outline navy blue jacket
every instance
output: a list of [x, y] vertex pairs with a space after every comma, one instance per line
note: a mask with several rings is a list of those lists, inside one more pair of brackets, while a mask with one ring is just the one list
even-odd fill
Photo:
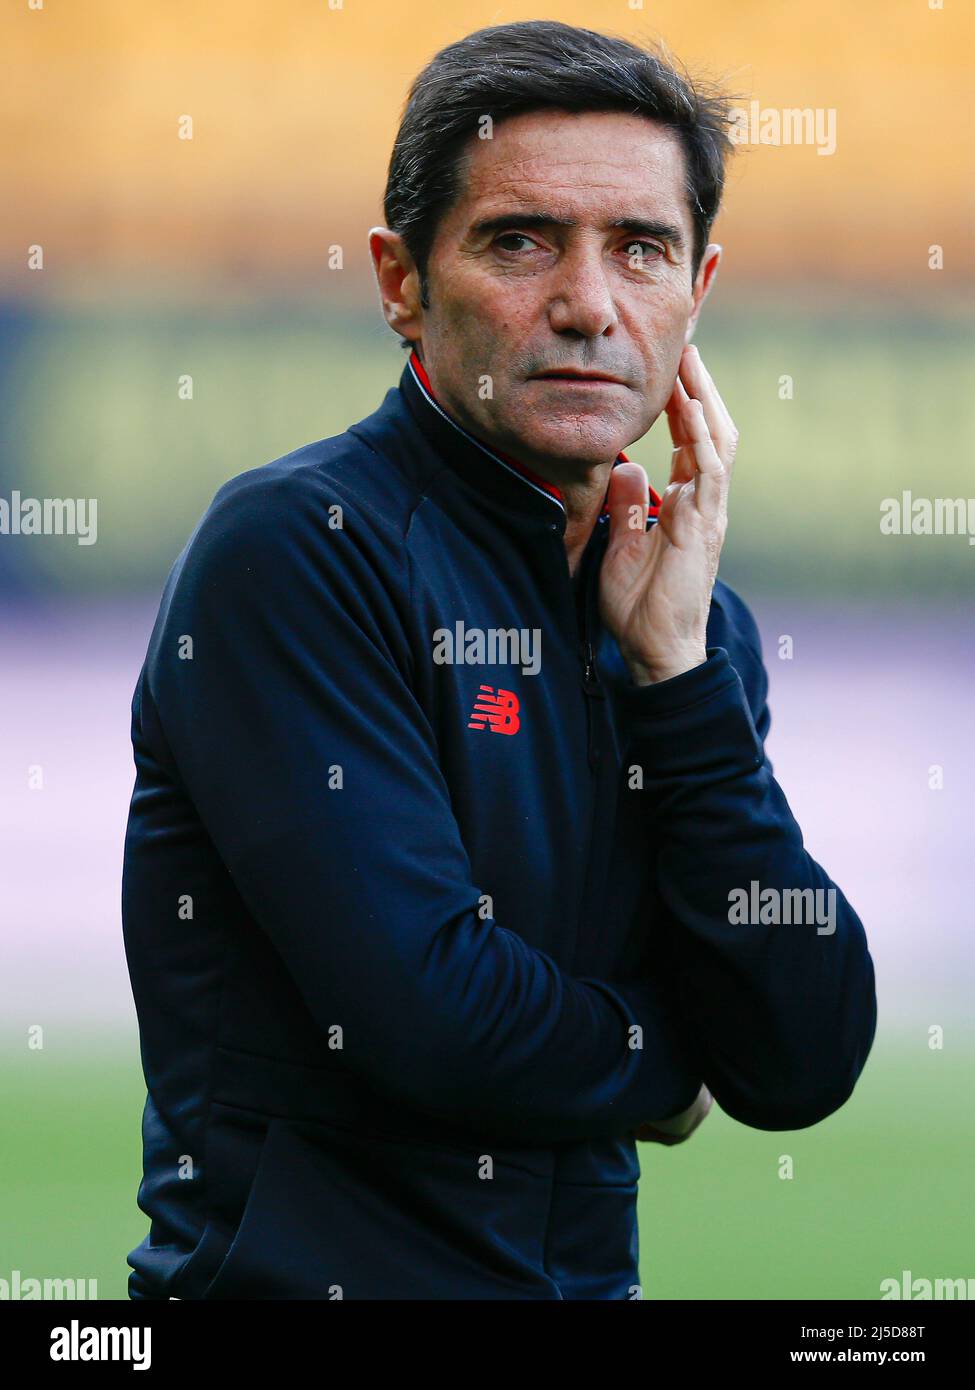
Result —
[[764, 752], [767, 682], [755, 622], [742, 600], [718, 580], [711, 605], [706, 663], [660, 685], [636, 688], [597, 610], [597, 581], [609, 525], [605, 509], [570, 577], [560, 493], [471, 437], [439, 408], [415, 354], [376, 411], [341, 435], [309, 445], [222, 485], [171, 571], [131, 706], [136, 775], [125, 845], [122, 922], [147, 1086], [140, 1204], [152, 1229], [129, 1257], [131, 1298], [628, 1298], [639, 1296], [634, 1126], [686, 1109], [704, 1081], [727, 1114], [761, 1130], [797, 1129], [821, 1121], [849, 1098], [872, 1044], [876, 1020], [873, 968], [860, 919], [837, 889], [834, 926], [729, 920], [736, 892], [836, 888], [811, 856]]

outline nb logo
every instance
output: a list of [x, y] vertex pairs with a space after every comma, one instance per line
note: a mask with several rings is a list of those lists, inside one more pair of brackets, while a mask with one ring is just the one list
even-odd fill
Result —
[[520, 728], [519, 710], [520, 706], [517, 696], [511, 691], [482, 684], [476, 698], [468, 728], [473, 729], [489, 728], [492, 732], [509, 735], [514, 735]]

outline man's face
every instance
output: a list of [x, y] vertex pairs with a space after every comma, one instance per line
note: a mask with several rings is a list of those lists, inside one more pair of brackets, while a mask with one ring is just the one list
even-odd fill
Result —
[[[421, 311], [420, 350], [437, 399], [474, 433], [530, 463], [556, 459], [586, 467], [612, 460], [619, 451], [646, 433], [671, 394], [692, 315], [696, 317], [721, 253], [709, 247], [694, 285], [691, 278], [693, 227], [687, 203], [683, 149], [675, 133], [642, 117], [613, 112], [581, 113], [541, 110], [510, 118], [495, 127], [492, 140], [472, 139], [461, 167], [462, 196], [439, 223], [428, 266], [430, 308]], [[605, 373], [617, 380], [574, 381], [542, 375], [563, 369]]]

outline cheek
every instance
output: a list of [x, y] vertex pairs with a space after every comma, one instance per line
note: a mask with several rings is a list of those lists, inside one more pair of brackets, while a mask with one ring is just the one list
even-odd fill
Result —
[[650, 326], [657, 341], [669, 341], [682, 336], [693, 307], [692, 297], [681, 284], [671, 283], [656, 286], [653, 293], [642, 297], [642, 302], [634, 306], [642, 321]]
[[515, 327], [515, 319], [510, 306], [501, 301], [499, 296], [486, 294], [475, 286], [458, 286], [452, 290], [449, 300], [444, 302], [444, 316], [441, 322], [447, 329], [453, 342], [477, 349], [478, 361], [492, 356], [491, 344], [505, 342]]
[[675, 375], [684, 343], [684, 338], [692, 307], [689, 297], [676, 290], [643, 306], [643, 313], [638, 315], [633, 325], [633, 331], [649, 371], [653, 374], [664, 372]]
[[514, 327], [537, 319], [544, 310], [546, 296], [545, 277], [541, 275], [490, 273], [479, 267], [474, 267], [469, 274], [457, 278], [452, 292], [464, 304], [464, 311], [494, 331], [504, 326]]

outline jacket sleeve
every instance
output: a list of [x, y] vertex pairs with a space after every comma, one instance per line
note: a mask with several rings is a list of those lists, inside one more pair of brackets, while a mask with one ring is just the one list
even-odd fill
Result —
[[642, 768], [641, 809], [650, 830], [658, 890], [666, 910], [666, 950], [677, 977], [682, 1013], [708, 1088], [725, 1111], [746, 1125], [767, 1130], [802, 1128], [829, 1116], [848, 1099], [870, 1051], [877, 1023], [874, 971], [861, 921], [841, 891], [804, 848], [802, 834], [765, 755], [764, 738], [769, 728], [768, 681], [751, 615], [750, 683], [757, 689], [755, 718], [727, 649], [711, 645], [704, 664], [658, 685], [620, 687], [619, 702], [628, 740], [625, 763]]
[[452, 808], [431, 724], [411, 692], [408, 630], [409, 578], [400, 534], [384, 535], [385, 519], [359, 517], [346, 505], [341, 529], [331, 529], [329, 502], [315, 483], [246, 475], [221, 489], [170, 576], [145, 671], [158, 735], [252, 918], [272, 940], [321, 1030], [342, 1026], [341, 1063], [399, 1103], [498, 1138], [544, 1144], [624, 1134], [639, 1122], [671, 1115], [687, 1107], [700, 1086], [659, 986], [640, 980], [620, 984], [570, 977], [501, 923], [479, 915], [480, 895]]

